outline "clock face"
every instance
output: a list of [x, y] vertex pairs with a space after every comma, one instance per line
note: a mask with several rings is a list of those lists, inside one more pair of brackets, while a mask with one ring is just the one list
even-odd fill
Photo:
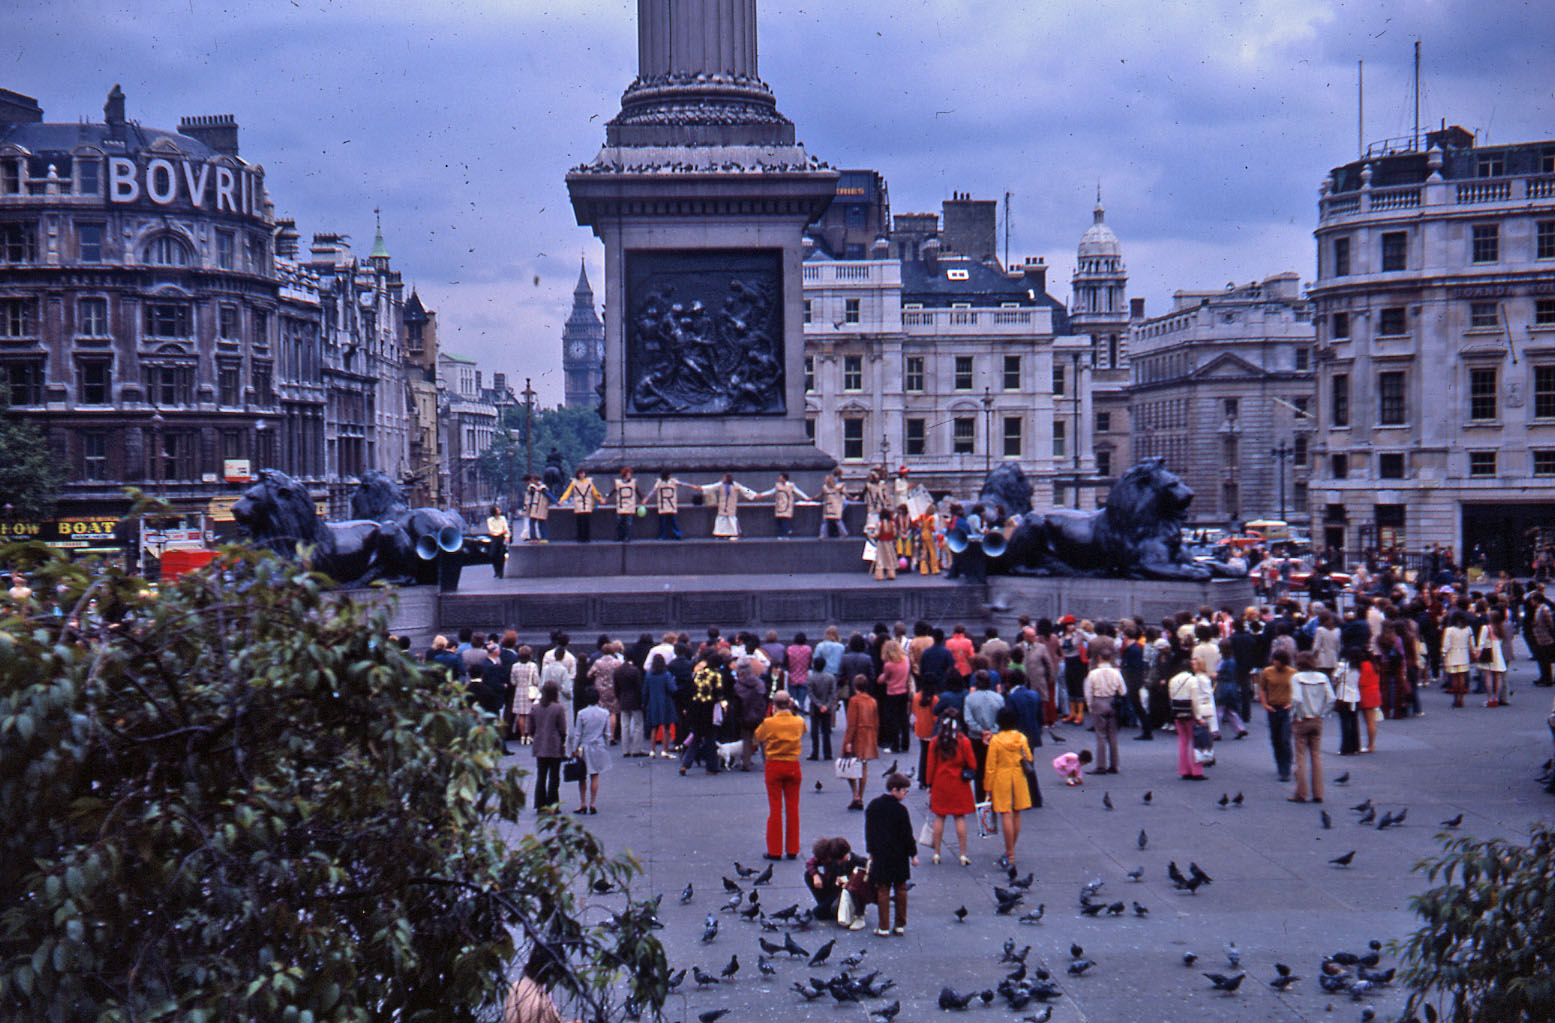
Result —
[[571, 356], [576, 359], [583, 359], [587, 354], [587, 346], [585, 342], [580, 341], [576, 341], [571, 343], [569, 347]]

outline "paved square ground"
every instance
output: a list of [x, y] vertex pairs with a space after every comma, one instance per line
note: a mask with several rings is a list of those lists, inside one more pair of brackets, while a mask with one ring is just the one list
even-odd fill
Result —
[[[906, 937], [886, 938], [855, 932], [818, 924], [794, 937], [809, 951], [837, 938], [829, 965], [815, 969], [780, 956], [772, 979], [758, 974], [758, 936], [783, 939], [723, 912], [717, 941], [701, 945], [702, 918], [727, 900], [719, 876], [734, 876], [732, 861], [763, 867], [765, 792], [760, 772], [679, 777], [676, 760], [615, 758], [602, 780], [599, 814], [587, 822], [613, 853], [628, 849], [644, 863], [638, 897], [665, 892], [661, 935], [673, 965], [716, 973], [737, 953], [742, 967], [734, 981], [697, 991], [689, 977], [667, 1007], [667, 1019], [691, 1021], [706, 1010], [729, 1008], [725, 1023], [773, 1019], [865, 1022], [867, 1011], [901, 999], [899, 1022], [956, 1017], [936, 1005], [942, 985], [965, 991], [993, 988], [1008, 969], [997, 961], [1006, 938], [1032, 947], [1028, 963], [1051, 970], [1063, 994], [1053, 1005], [1053, 1021], [1358, 1021], [1369, 1005], [1385, 1020], [1403, 1004], [1402, 992], [1381, 990], [1362, 1002], [1322, 992], [1316, 980], [1322, 955], [1407, 936], [1417, 924], [1407, 901], [1425, 885], [1411, 867], [1439, 849], [1440, 822], [1462, 813], [1461, 835], [1522, 836], [1555, 805], [1533, 780], [1550, 751], [1551, 690], [1530, 687], [1531, 665], [1513, 665], [1516, 693], [1509, 707], [1486, 710], [1481, 695], [1455, 711], [1439, 688], [1424, 691], [1425, 717], [1381, 724], [1377, 754], [1339, 758], [1337, 721], [1329, 720], [1324, 740], [1329, 791], [1325, 807], [1288, 803], [1292, 787], [1277, 780], [1260, 711], [1246, 740], [1221, 742], [1207, 784], [1177, 779], [1174, 736], [1141, 743], [1123, 734], [1120, 775], [1089, 778], [1082, 789], [1058, 785], [1046, 760], [1091, 741], [1090, 734], [1068, 727], [1066, 745], [1038, 750], [1046, 807], [1025, 813], [1018, 865], [1036, 876], [1024, 908], [1047, 906], [1040, 925], [994, 914], [999, 839], [970, 837], [971, 868], [956, 866], [948, 827], [944, 865], [931, 865], [925, 848], [915, 871]], [[827, 764], [803, 762], [802, 845], [824, 835], [844, 835], [862, 852], [862, 814], [846, 811], [847, 789]], [[807, 1004], [789, 985], [834, 974], [842, 957], [867, 952], [858, 973], [878, 969], [898, 985], [882, 1001], [837, 1005], [829, 996]], [[779, 863], [760, 900], [768, 909], [811, 904], [802, 882], [801, 861]], [[1078, 915], [1078, 889], [1095, 877], [1105, 881], [1099, 898], [1142, 903], [1149, 916], [1087, 919]], [[1170, 861], [1197, 862], [1214, 880], [1194, 896], [1174, 890], [1166, 875]], [[1361, 825], [1349, 807], [1368, 799], [1382, 811], [1409, 810], [1406, 825], [1381, 832]], [[1200, 971], [1232, 973], [1224, 951], [1234, 941], [1247, 977], [1234, 996], [1214, 991]], [[1040, 1003], [1012, 1013], [1000, 999], [964, 1014], [986, 1020], [1040, 1016]], [[1081, 978], [1065, 974], [1073, 942], [1097, 965]], [[1282, 994], [1269, 987], [1278, 960], [1303, 978]], [[916, 828], [926, 812], [928, 794], [915, 791], [908, 802]], [[1245, 794], [1243, 808], [1218, 809], [1221, 794]], [[1344, 870], [1327, 861], [1353, 849], [1354, 863]], [[697, 890], [691, 905], [676, 902], [688, 880]], [[576, 786], [563, 784], [563, 806], [576, 806]], [[1332, 831], [1320, 827], [1321, 808], [1332, 816]], [[1181, 963], [1187, 951], [1200, 956], [1193, 969]], [[1137, 866], [1145, 869], [1138, 884], [1125, 875]], [[1141, 827], [1148, 833], [1148, 848], [1136, 848]], [[952, 914], [963, 904], [970, 911], [962, 924]], [[527, 767], [527, 747], [512, 758]], [[916, 748], [901, 766], [916, 767]]]

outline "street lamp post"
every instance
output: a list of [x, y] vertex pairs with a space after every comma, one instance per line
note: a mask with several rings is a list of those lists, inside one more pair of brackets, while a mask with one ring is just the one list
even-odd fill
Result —
[[985, 386], [985, 393], [982, 399], [985, 419], [985, 429], [984, 433], [985, 447], [985, 480], [991, 473], [991, 456], [993, 443], [992, 426], [993, 400], [990, 387]]
[[532, 387], [531, 378], [526, 378], [524, 389], [521, 393], [525, 400], [526, 415], [525, 420], [525, 476], [533, 475], [532, 460], [532, 432], [535, 392]]
[[1276, 460], [1279, 510], [1279, 517], [1282, 521], [1286, 521], [1285, 479], [1285, 463], [1294, 455], [1294, 450], [1286, 441], [1282, 440], [1271, 451], [1271, 456]]

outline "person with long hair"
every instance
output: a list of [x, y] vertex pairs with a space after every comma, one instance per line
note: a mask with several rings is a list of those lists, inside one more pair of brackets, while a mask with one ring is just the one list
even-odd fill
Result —
[[1185, 669], [1172, 675], [1166, 687], [1171, 715], [1178, 736], [1178, 772], [1182, 780], [1206, 780], [1194, 755], [1193, 744], [1194, 724], [1199, 723], [1209, 726], [1207, 710], [1201, 708], [1199, 698], [1201, 674], [1207, 680], [1201, 660], [1191, 659]]
[[1381, 679], [1377, 670], [1376, 655], [1368, 650], [1360, 652], [1358, 664], [1357, 685], [1360, 701], [1361, 716], [1365, 726], [1366, 742], [1360, 749], [1360, 753], [1375, 753], [1378, 725], [1382, 717]]
[[1463, 696], [1468, 692], [1468, 683], [1473, 654], [1474, 640], [1467, 614], [1461, 610], [1455, 610], [1450, 614], [1448, 627], [1442, 633], [1442, 652], [1443, 668], [1447, 678], [1446, 691], [1453, 696], [1452, 708], [1463, 708]]
[[1020, 721], [1018, 711], [1007, 705], [999, 710], [997, 716], [998, 730], [989, 741], [984, 774], [984, 787], [988, 794], [993, 811], [999, 815], [1002, 836], [1004, 840], [1004, 853], [999, 861], [1000, 869], [1015, 870], [1016, 848], [1020, 832], [1020, 812], [1033, 806], [1037, 794], [1032, 792], [1027, 769], [1034, 767], [1031, 749], [1019, 727]]
[[537, 810], [544, 810], [558, 803], [561, 764], [565, 757], [568, 731], [568, 714], [565, 706], [560, 700], [560, 689], [556, 680], [548, 680], [541, 684], [539, 701], [532, 710], [532, 726], [531, 747], [537, 763], [534, 803]]
[[1505, 652], [1509, 635], [1504, 611], [1498, 606], [1490, 614], [1475, 640], [1475, 654], [1484, 675], [1487, 699], [1484, 706], [1493, 708], [1501, 706], [1506, 702], [1503, 693], [1507, 667]]
[[972, 788], [967, 776], [976, 770], [976, 762], [970, 739], [964, 733], [958, 715], [952, 710], [941, 721], [936, 735], [928, 742], [927, 769], [930, 793], [929, 809], [934, 818], [932, 829], [932, 863], [938, 865], [946, 817], [952, 818], [958, 844], [960, 864], [965, 867], [971, 862], [968, 856], [966, 815], [976, 812]]
[[520, 645], [516, 652], [516, 659], [510, 670], [510, 687], [512, 691], [511, 711], [514, 728], [521, 745], [532, 743], [530, 721], [533, 705], [539, 694], [540, 669], [533, 659], [533, 649], [527, 645]]
[[649, 670], [643, 681], [644, 726], [649, 740], [649, 756], [672, 757], [671, 747], [674, 743], [674, 730], [678, 720], [675, 698], [677, 686], [662, 653], [655, 653], [650, 656]]
[[869, 762], [878, 757], [878, 741], [879, 723], [877, 703], [871, 693], [872, 688], [867, 675], [857, 673], [852, 680], [853, 696], [847, 701], [846, 716], [847, 724], [842, 750], [844, 756], [861, 760], [863, 771], [859, 779], [848, 779], [852, 797], [848, 810], [864, 810], [863, 796], [867, 782]]

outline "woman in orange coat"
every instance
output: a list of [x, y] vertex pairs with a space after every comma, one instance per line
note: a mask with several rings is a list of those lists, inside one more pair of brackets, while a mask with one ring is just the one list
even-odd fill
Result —
[[867, 779], [868, 763], [878, 757], [878, 706], [871, 693], [871, 683], [866, 675], [858, 674], [853, 679], [854, 695], [848, 700], [846, 712], [847, 724], [842, 751], [845, 756], [854, 757], [862, 761], [863, 773], [858, 779], [848, 779], [853, 798], [847, 809], [860, 811], [864, 809], [863, 796]]

